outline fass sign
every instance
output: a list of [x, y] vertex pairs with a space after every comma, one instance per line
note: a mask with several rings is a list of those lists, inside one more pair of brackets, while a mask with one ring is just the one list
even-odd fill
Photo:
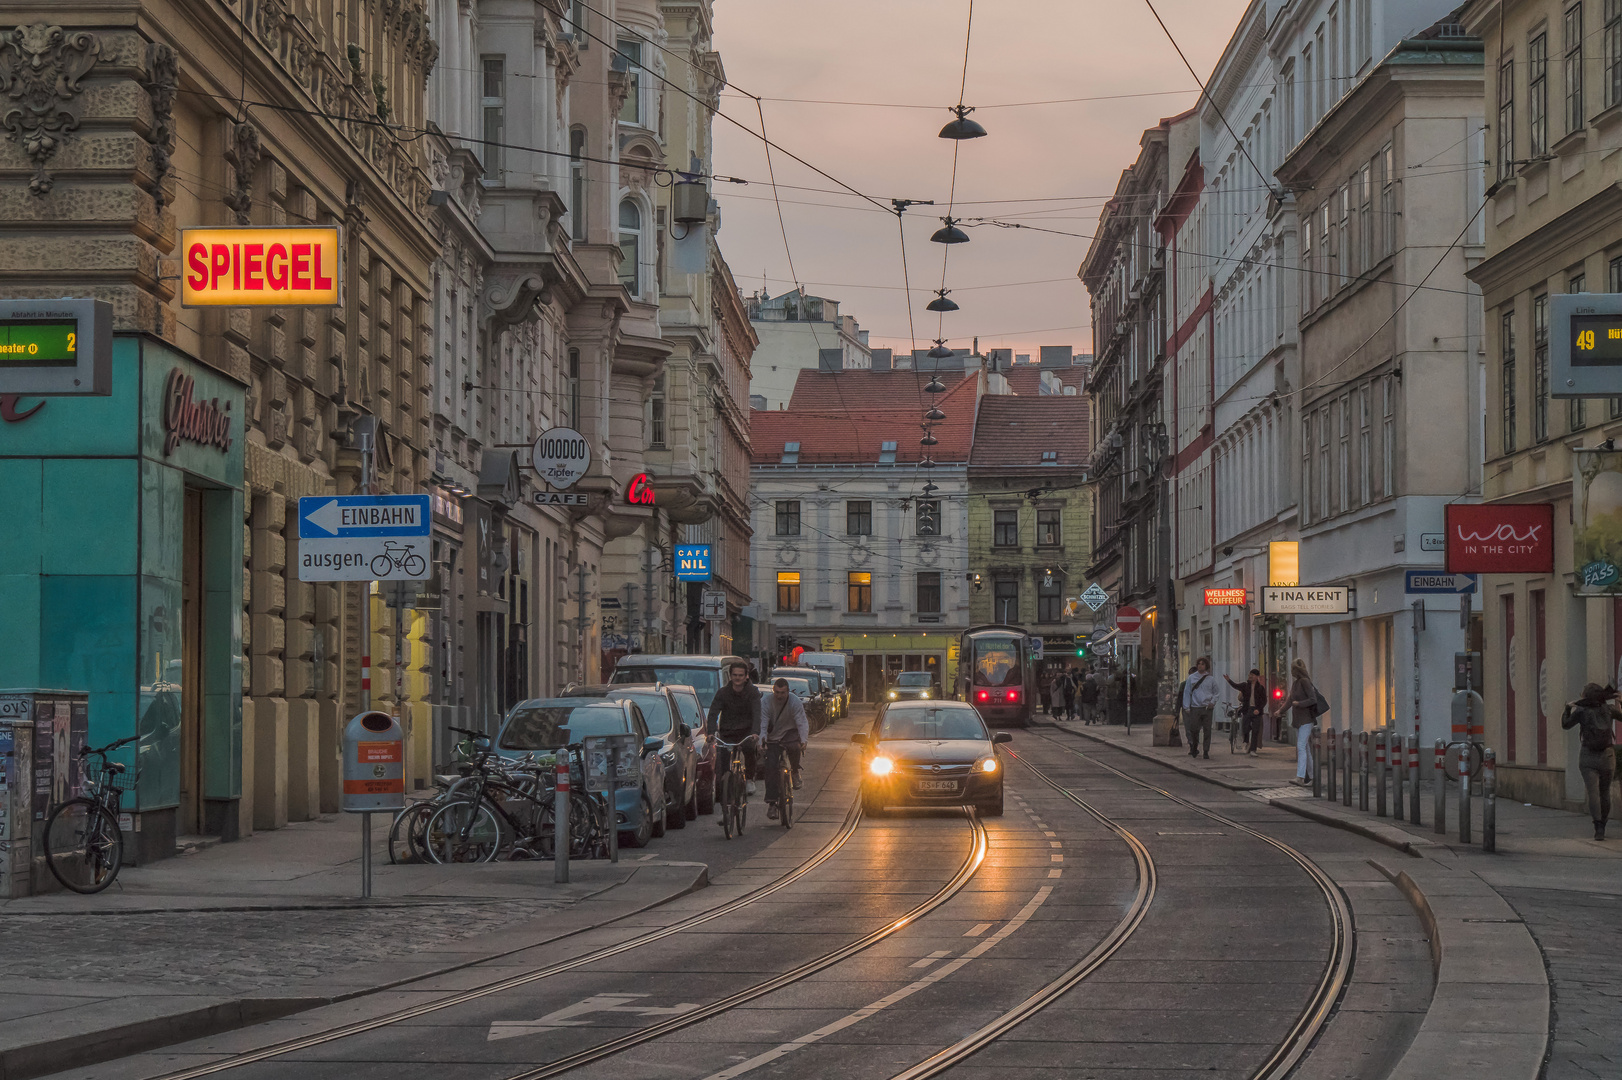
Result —
[[183, 306], [337, 306], [339, 302], [341, 231], [335, 226], [300, 228], [196, 228], [181, 230]]

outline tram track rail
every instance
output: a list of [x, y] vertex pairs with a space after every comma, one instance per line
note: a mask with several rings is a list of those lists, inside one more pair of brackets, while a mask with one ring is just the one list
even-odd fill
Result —
[[[536, 969], [393, 1012], [235, 1054], [212, 1062], [158, 1075], [151, 1080], [196, 1080], [380, 1029], [541, 981], [654, 943], [719, 919], [783, 890], [828, 861], [854, 836], [863, 817], [859, 797], [853, 799], [845, 818], [832, 838], [807, 859], [781, 876], [738, 897], [664, 927]], [[619, 918], [561, 936], [544, 944], [551, 947], [570, 938], [611, 928]], [[639, 913], [632, 912], [620, 918], [629, 918]]]

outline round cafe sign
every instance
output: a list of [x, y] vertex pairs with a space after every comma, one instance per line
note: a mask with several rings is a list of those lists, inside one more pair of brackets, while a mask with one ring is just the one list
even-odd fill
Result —
[[550, 486], [557, 489], [567, 489], [586, 474], [591, 461], [591, 453], [587, 440], [572, 428], [554, 427], [542, 433], [532, 445], [532, 464], [538, 476]]

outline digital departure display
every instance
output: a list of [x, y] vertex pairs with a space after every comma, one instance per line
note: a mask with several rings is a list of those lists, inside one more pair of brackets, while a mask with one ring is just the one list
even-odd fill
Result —
[[1601, 366], [1622, 365], [1622, 314], [1572, 314], [1570, 321], [1571, 345], [1571, 365], [1576, 366]]
[[0, 368], [74, 367], [78, 362], [79, 327], [77, 321], [37, 320], [0, 320]]

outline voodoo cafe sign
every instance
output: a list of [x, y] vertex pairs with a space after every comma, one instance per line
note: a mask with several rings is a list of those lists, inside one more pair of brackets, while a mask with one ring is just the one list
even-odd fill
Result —
[[181, 230], [182, 298], [184, 306], [337, 306], [340, 301], [340, 230], [335, 226], [300, 228], [193, 228]]

